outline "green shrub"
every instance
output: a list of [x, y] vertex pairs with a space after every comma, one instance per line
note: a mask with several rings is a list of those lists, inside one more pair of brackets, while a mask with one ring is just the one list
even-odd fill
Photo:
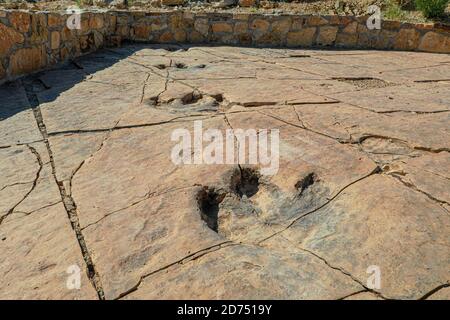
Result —
[[399, 1], [388, 0], [385, 5], [387, 6], [384, 9], [384, 17], [391, 20], [401, 20], [405, 18], [405, 13], [402, 9], [400, 5], [401, 4], [398, 4]]
[[450, 0], [415, 0], [415, 5], [418, 10], [422, 11], [425, 17], [430, 18], [438, 17], [443, 15], [449, 1]]

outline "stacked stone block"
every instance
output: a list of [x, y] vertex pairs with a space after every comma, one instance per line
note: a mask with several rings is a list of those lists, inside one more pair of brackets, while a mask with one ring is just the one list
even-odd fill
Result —
[[0, 81], [9, 80], [28, 73], [39, 70], [59, 62], [91, 52], [108, 45], [119, 45], [122, 40], [155, 43], [200, 43], [231, 45], [307, 48], [315, 47], [324, 48], [369, 49], [419, 51], [441, 53], [450, 53], [450, 26], [436, 24], [415, 24], [392, 21], [383, 21], [380, 30], [369, 30], [366, 25], [367, 17], [303, 15], [286, 15], [244, 13], [235, 14], [226, 12], [212, 13], [197, 13], [186, 11], [162, 11], [154, 12], [132, 11], [95, 11], [81, 13], [81, 28], [73, 30], [68, 28], [66, 23], [70, 14], [54, 12], [29, 12], [17, 10], [2, 10], [0, 14]]

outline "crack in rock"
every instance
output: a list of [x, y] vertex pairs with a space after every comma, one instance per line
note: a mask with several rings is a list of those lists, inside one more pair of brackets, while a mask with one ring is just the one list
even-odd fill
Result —
[[[29, 102], [32, 108], [35, 119], [45, 144], [50, 161], [53, 177], [59, 189], [61, 198], [69, 219], [70, 223], [75, 234], [83, 257], [85, 261], [88, 278], [96, 291], [99, 299], [104, 300], [105, 298], [104, 292], [101, 283], [100, 277], [97, 272], [90, 253], [88, 249], [83, 235], [81, 231], [80, 225], [75, 203], [71, 196], [67, 194], [67, 193], [62, 182], [58, 181], [56, 175], [56, 170], [52, 151], [49, 143], [47, 130], [41, 114], [39, 103], [36, 95], [33, 89], [26, 85], [25, 88]], [[38, 157], [40, 165], [42, 162], [40, 156], [36, 151], [36, 153], [32, 151]]]
[[415, 186], [413, 183], [406, 181], [401, 177], [402, 175], [398, 173], [394, 172], [387, 174], [390, 176], [394, 178], [405, 186], [415, 191], [424, 195], [431, 200], [439, 205], [444, 209], [447, 211], [442, 205], [445, 204], [450, 206], [450, 203], [446, 201], [442, 200], [439, 199]]
[[307, 216], [323, 208], [329, 204], [348, 188], [353, 185], [360, 182], [365, 179], [375, 174], [379, 174], [382, 172], [381, 168], [377, 166], [373, 171], [366, 175], [358, 179], [353, 181], [342, 188], [334, 195], [325, 202], [311, 210], [300, 215], [291, 220], [291, 222], [286, 226], [284, 228], [261, 240], [258, 244], [260, 244], [282, 233], [291, 227], [297, 222]]
[[27, 145], [30, 151], [36, 158], [37, 164], [38, 162], [39, 167], [36, 173], [35, 177], [29, 190], [13, 207], [9, 209], [7, 213], [0, 217], [0, 225], [2, 224], [5, 219], [9, 216], [14, 213], [15, 208], [21, 204], [34, 190], [38, 182], [41, 172], [43, 168], [43, 164], [40, 156], [34, 147]]
[[450, 283], [446, 283], [438, 286], [434, 288], [425, 294], [420, 298], [417, 300], [425, 300], [431, 297], [432, 295], [445, 288], [449, 288], [450, 287]]
[[281, 237], [290, 243], [296, 248], [309, 254], [310, 254], [319, 259], [323, 262], [330, 268], [332, 269], [340, 272], [351, 279], [365, 289], [361, 291], [367, 291], [372, 293], [384, 299], [388, 299], [385, 297], [379, 292], [366, 286], [363, 282], [358, 279], [349, 272], [342, 268], [331, 265], [327, 260], [316, 253], [310, 250], [304, 248], [298, 245], [293, 243], [290, 239], [287, 238], [282, 235], [280, 235]]
[[[186, 71], [206, 68], [205, 64], [191, 65], [190, 59], [197, 60], [195, 56], [184, 60], [171, 52], [187, 50], [185, 46], [165, 46], [165, 52], [158, 54], [139, 54], [132, 49], [125, 54], [112, 50], [110, 52], [125, 59], [123, 64], [147, 77], [140, 79], [137, 89], [136, 101], [140, 99], [140, 107], [149, 106], [173, 113], [188, 113], [163, 121], [132, 125], [120, 125], [121, 120], [129, 113], [122, 114], [112, 127], [61, 131], [48, 133], [41, 112], [36, 93], [49, 88], [40, 79], [29, 82], [22, 81], [37, 124], [47, 151], [52, 174], [59, 191], [60, 201], [29, 212], [14, 211], [33, 191], [40, 177], [41, 171], [45, 164], [37, 151], [28, 144], [16, 144], [27, 146], [36, 157], [40, 167], [33, 181], [16, 183], [5, 186], [0, 190], [19, 184], [31, 184], [31, 188], [15, 206], [8, 210], [8, 215], [15, 212], [27, 215], [62, 202], [84, 259], [89, 280], [96, 291], [99, 299], [106, 299], [101, 280], [83, 234], [84, 229], [96, 224], [108, 217], [157, 196], [184, 189], [196, 187], [190, 196], [197, 196], [193, 206], [195, 223], [199, 223], [201, 228], [221, 242], [191, 253], [185, 252], [179, 256], [164, 262], [140, 272], [121, 290], [116, 299], [120, 299], [139, 289], [144, 280], [151, 276], [170, 269], [180, 264], [192, 262], [218, 250], [244, 243], [258, 248], [265, 241], [278, 235], [293, 244], [293, 248], [303, 251], [319, 260], [329, 268], [335, 270], [352, 279], [358, 286], [349, 281], [352, 291], [362, 288], [339, 299], [343, 299], [367, 292], [387, 300], [380, 292], [370, 289], [359, 279], [343, 268], [332, 264], [336, 260], [325, 251], [317, 253], [306, 248], [301, 247], [287, 239], [283, 233], [306, 216], [313, 214], [331, 203], [349, 187], [375, 174], [385, 174], [406, 186], [425, 195], [431, 200], [441, 205], [445, 210], [450, 203], [435, 198], [408, 181], [402, 173], [390, 172], [388, 166], [393, 161], [385, 161], [383, 157], [420, 157], [426, 152], [435, 153], [450, 152], [449, 148], [432, 148], [425, 146], [414, 146], [413, 138], [407, 137], [405, 141], [398, 138], [366, 133], [353, 136], [351, 127], [346, 127], [339, 122], [338, 116], [332, 116], [337, 124], [345, 130], [340, 138], [328, 133], [327, 128], [321, 132], [319, 124], [317, 130], [307, 122], [308, 118], [302, 119], [302, 113], [293, 106], [307, 104], [337, 104], [338, 100], [306, 90], [303, 91], [331, 100], [323, 102], [299, 102], [289, 98], [285, 101], [271, 101], [272, 97], [266, 98], [251, 98], [250, 102], [239, 101], [231, 103], [225, 99], [229, 94], [226, 89], [214, 95], [201, 91], [202, 83], [197, 87], [186, 82], [193, 80], [253, 79], [264, 81], [255, 70], [255, 76], [205, 77], [183, 77]], [[195, 119], [209, 119], [223, 116], [226, 127], [233, 128], [226, 114], [242, 113], [255, 112], [302, 130], [330, 139], [341, 144], [345, 144], [361, 159], [367, 161], [369, 168], [345, 186], [340, 185], [331, 194], [330, 188], [335, 186], [335, 181], [325, 181], [329, 175], [308, 168], [298, 173], [288, 185], [281, 187], [271, 180], [261, 175], [257, 169], [238, 164], [228, 171], [224, 181], [214, 181], [207, 185], [191, 185], [170, 189], [171, 185], [159, 192], [154, 191], [154, 185], [139, 191], [136, 199], [125, 201], [118, 210], [111, 209], [98, 220], [82, 227], [79, 220], [76, 201], [72, 196], [72, 185], [85, 171], [89, 159], [96, 157], [116, 130], [130, 129], [157, 126], [162, 130], [167, 130], [166, 124], [189, 122]], [[246, 63], [259, 62], [273, 66], [279, 66], [277, 72], [289, 69], [304, 72], [328, 81], [333, 80], [352, 84], [359, 89], [381, 88], [396, 85], [381, 79], [369, 77], [340, 77], [330, 78], [321, 74], [286, 65], [291, 61], [282, 58], [316, 58], [323, 61], [328, 61], [317, 57], [316, 53], [309, 55], [284, 51], [282, 55], [269, 49], [263, 51], [272, 61], [257, 53], [252, 54], [242, 49], [233, 57], [234, 51], [230, 48], [230, 59], [206, 50], [196, 49], [218, 59], [207, 64], [242, 61]], [[57, 178], [55, 162], [48, 137], [69, 134], [95, 133], [105, 132], [99, 147], [81, 162], [75, 164], [68, 180], [61, 181]], [[292, 108], [298, 118], [291, 121], [264, 112], [264, 110], [288, 110], [284, 108]], [[408, 111], [402, 110], [376, 111], [356, 105], [348, 104], [355, 107], [355, 112], [363, 110], [384, 115], [379, 119], [395, 119], [389, 114]], [[82, 70], [87, 76], [81, 81], [111, 84], [111, 89], [121, 84], [109, 83], [95, 80], [81, 65], [73, 61], [74, 66]], [[147, 65], [139, 58], [146, 57], [165, 57], [162, 63]], [[449, 287], [449, 282], [433, 288], [420, 298], [427, 299], [440, 290]], [[159, 87], [149, 94], [153, 74], [157, 78]], [[417, 111], [417, 115], [450, 112], [450, 110]], [[450, 79], [435, 79], [433, 80], [418, 80], [414, 82], [446, 82]], [[170, 87], [174, 85], [187, 87], [179, 90]], [[252, 111], [242, 110], [246, 107], [254, 107]], [[206, 229], [205, 225], [217, 233], [215, 234]], [[236, 144], [239, 148], [239, 141], [235, 135]], [[380, 169], [381, 165], [386, 162], [387, 166]], [[293, 129], [294, 134], [303, 132]], [[14, 145], [7, 145], [0, 148], [8, 148]], [[6, 216], [0, 218], [1, 225]], [[421, 199], [421, 195], [416, 195], [416, 199]], [[373, 159], [373, 165], [367, 158]], [[155, 95], [147, 100], [148, 95]], [[193, 115], [192, 112], [204, 113]], [[288, 127], [282, 124], [279, 128]], [[308, 70], [307, 63], [303, 67]], [[331, 141], [319, 139], [327, 143]], [[447, 245], [438, 241], [439, 245]], [[281, 175], [276, 178], [286, 178]], [[273, 79], [269, 75], [266, 79]], [[141, 251], [140, 247], [135, 251]], [[372, 172], [366, 173], [373, 168]]]
[[230, 241], [225, 241], [220, 243], [219, 243], [206, 248], [200, 249], [193, 253], [191, 253], [180, 259], [148, 273], [140, 277], [139, 281], [132, 287], [126, 291], [118, 295], [114, 300], [118, 300], [123, 298], [133, 292], [137, 291], [143, 280], [148, 277], [155, 274], [180, 264], [184, 264], [188, 262], [194, 261], [208, 254], [219, 250], [227, 247], [239, 245]]
[[195, 187], [196, 185], [192, 186], [190, 186], [175, 188], [161, 192], [157, 193], [158, 192], [153, 192], [150, 190], [140, 199], [126, 206], [116, 210], [107, 213], [97, 220], [82, 227], [82, 231], [87, 228], [97, 224], [101, 221], [110, 216], [123, 211], [127, 209], [135, 206], [141, 203], [142, 202], [154, 197], [157, 197], [168, 193], [175, 192]]

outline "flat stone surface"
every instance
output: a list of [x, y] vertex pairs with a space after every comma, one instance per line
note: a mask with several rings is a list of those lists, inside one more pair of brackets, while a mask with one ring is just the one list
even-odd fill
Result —
[[24, 88], [18, 82], [12, 83], [6, 84], [0, 87], [1, 102], [0, 117], [1, 121], [0, 132], [0, 146], [6, 146], [33, 142], [43, 139], [40, 133]]
[[[308, 50], [223, 47], [129, 45], [121, 48], [104, 50], [0, 87], [0, 248], [0, 299], [273, 299], [447, 299], [450, 282], [450, 171], [450, 58], [446, 55], [404, 52]], [[226, 164], [174, 164], [170, 158], [176, 144], [171, 135], [181, 129], [193, 137], [199, 120], [204, 133], [209, 128], [225, 136], [228, 129], [279, 129], [279, 168], [274, 175], [262, 175], [264, 165], [248, 164], [248, 158]], [[373, 266], [380, 270], [380, 286], [373, 287], [370, 282]], [[229, 149], [236, 155], [249, 151], [236, 143]], [[80, 288], [73, 288], [74, 270], [79, 267]]]

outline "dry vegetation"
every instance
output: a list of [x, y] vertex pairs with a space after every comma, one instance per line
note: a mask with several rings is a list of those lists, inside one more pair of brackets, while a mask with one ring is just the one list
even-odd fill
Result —
[[[426, 18], [422, 13], [415, 8], [414, 4], [414, 0], [293, 0], [264, 0], [256, 1], [257, 5], [250, 7], [240, 7], [238, 4], [225, 7], [216, 8], [215, 3], [224, 1], [229, 2], [234, 0], [185, 0], [184, 4], [175, 7], [181, 7], [196, 11], [209, 11], [224, 10], [233, 11], [281, 13], [285, 12], [289, 13], [306, 14], [318, 13], [323, 14], [358, 15], [363, 15], [367, 13], [367, 8], [371, 5], [378, 5], [382, 10], [384, 18], [392, 20], [398, 20], [412, 22], [426, 22], [431, 20]], [[61, 10], [71, 6], [88, 7], [113, 7], [121, 9], [150, 9], [157, 10], [168, 7], [160, 4], [165, 0], [77, 0], [73, 1], [69, 0], [42, 1], [10, 0], [0, 0], [0, 8], [16, 9], [51, 10]], [[450, 23], [450, 2], [445, 13], [441, 18], [435, 19], [446, 23]]]

